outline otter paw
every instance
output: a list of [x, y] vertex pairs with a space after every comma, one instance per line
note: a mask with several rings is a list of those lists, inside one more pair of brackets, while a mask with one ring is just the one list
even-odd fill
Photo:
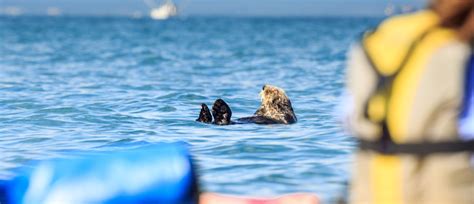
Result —
[[209, 109], [207, 105], [205, 104], [201, 104], [201, 110], [199, 116], [196, 120], [196, 121], [206, 123], [211, 123], [212, 121], [212, 117]]
[[221, 125], [226, 125], [230, 124], [231, 121], [230, 121], [232, 113], [232, 112], [229, 106], [221, 99], [217, 99], [214, 103], [213, 107], [212, 108], [212, 114], [214, 118], [214, 124]]

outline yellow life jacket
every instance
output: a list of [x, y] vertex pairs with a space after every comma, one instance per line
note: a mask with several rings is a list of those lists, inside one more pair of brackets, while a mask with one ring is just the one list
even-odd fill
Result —
[[387, 20], [374, 31], [366, 34], [361, 43], [368, 59], [378, 76], [377, 87], [367, 101], [365, 111], [366, 118], [379, 126], [380, 132], [380, 139], [376, 142], [361, 140], [359, 146], [361, 150], [371, 150], [377, 153], [370, 164], [371, 174], [371, 186], [374, 203], [402, 203], [402, 188], [401, 167], [402, 163], [399, 154], [427, 155], [433, 153], [445, 152], [474, 151], [474, 141], [464, 142], [421, 143], [409, 144], [405, 143], [405, 137], [410, 134], [405, 124], [411, 110], [411, 105], [414, 98], [417, 85], [430, 58], [437, 49], [456, 38], [455, 32], [451, 29], [439, 27], [439, 17], [433, 11], [421, 11], [414, 14], [399, 16]]
[[[437, 15], [429, 11], [424, 11], [413, 15], [396, 17], [385, 22], [373, 33], [366, 36], [363, 40], [363, 46], [367, 56], [370, 60], [376, 72], [379, 76], [379, 81], [376, 92], [368, 101], [366, 109], [366, 114], [369, 120], [378, 123], [385, 121], [392, 138], [396, 142], [403, 142], [403, 136], [409, 133], [404, 130], [403, 121], [406, 117], [407, 110], [409, 112], [410, 99], [414, 99], [411, 87], [415, 87], [417, 80], [422, 72], [428, 59], [434, 51], [445, 43], [454, 39], [456, 34], [452, 30], [438, 27], [438, 19]], [[393, 30], [402, 28], [405, 30]]]

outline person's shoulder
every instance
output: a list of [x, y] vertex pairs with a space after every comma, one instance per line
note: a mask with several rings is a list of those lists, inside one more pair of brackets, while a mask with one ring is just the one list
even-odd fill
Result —
[[428, 27], [430, 27], [438, 24], [439, 18], [433, 11], [427, 10], [422, 10], [417, 12], [393, 16], [386, 19], [378, 26], [377, 31], [387, 33], [387, 32], [394, 33], [410, 33], [414, 32], [417, 33], [417, 31], [424, 30]]

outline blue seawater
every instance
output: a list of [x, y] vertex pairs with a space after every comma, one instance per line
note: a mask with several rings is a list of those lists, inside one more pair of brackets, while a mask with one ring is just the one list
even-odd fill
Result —
[[[351, 153], [354, 149], [354, 140], [343, 132], [335, 117], [335, 107], [344, 86], [345, 61], [348, 49], [363, 31], [376, 25], [378, 18], [237, 18], [193, 17], [163, 21], [108, 17], [0, 17], [0, 178], [6, 179], [15, 175], [14, 168], [26, 165], [31, 161], [68, 156], [69, 151], [97, 151], [112, 152], [119, 149], [136, 148], [159, 142], [183, 141], [190, 145], [199, 170], [202, 190], [231, 194], [265, 196], [302, 191], [316, 193], [326, 201], [331, 201], [341, 194], [350, 172]], [[202, 102], [211, 105], [216, 98], [224, 98], [231, 107], [235, 117], [250, 116], [260, 104], [259, 93], [263, 84], [272, 84], [284, 88], [292, 102], [299, 121], [293, 125], [244, 125], [216, 126], [195, 122]]]

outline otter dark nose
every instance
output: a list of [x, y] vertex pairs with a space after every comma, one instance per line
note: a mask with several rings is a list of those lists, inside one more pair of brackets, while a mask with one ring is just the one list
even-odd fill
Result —
[[263, 85], [262, 90], [265, 90], [266, 86], [267, 85]]

